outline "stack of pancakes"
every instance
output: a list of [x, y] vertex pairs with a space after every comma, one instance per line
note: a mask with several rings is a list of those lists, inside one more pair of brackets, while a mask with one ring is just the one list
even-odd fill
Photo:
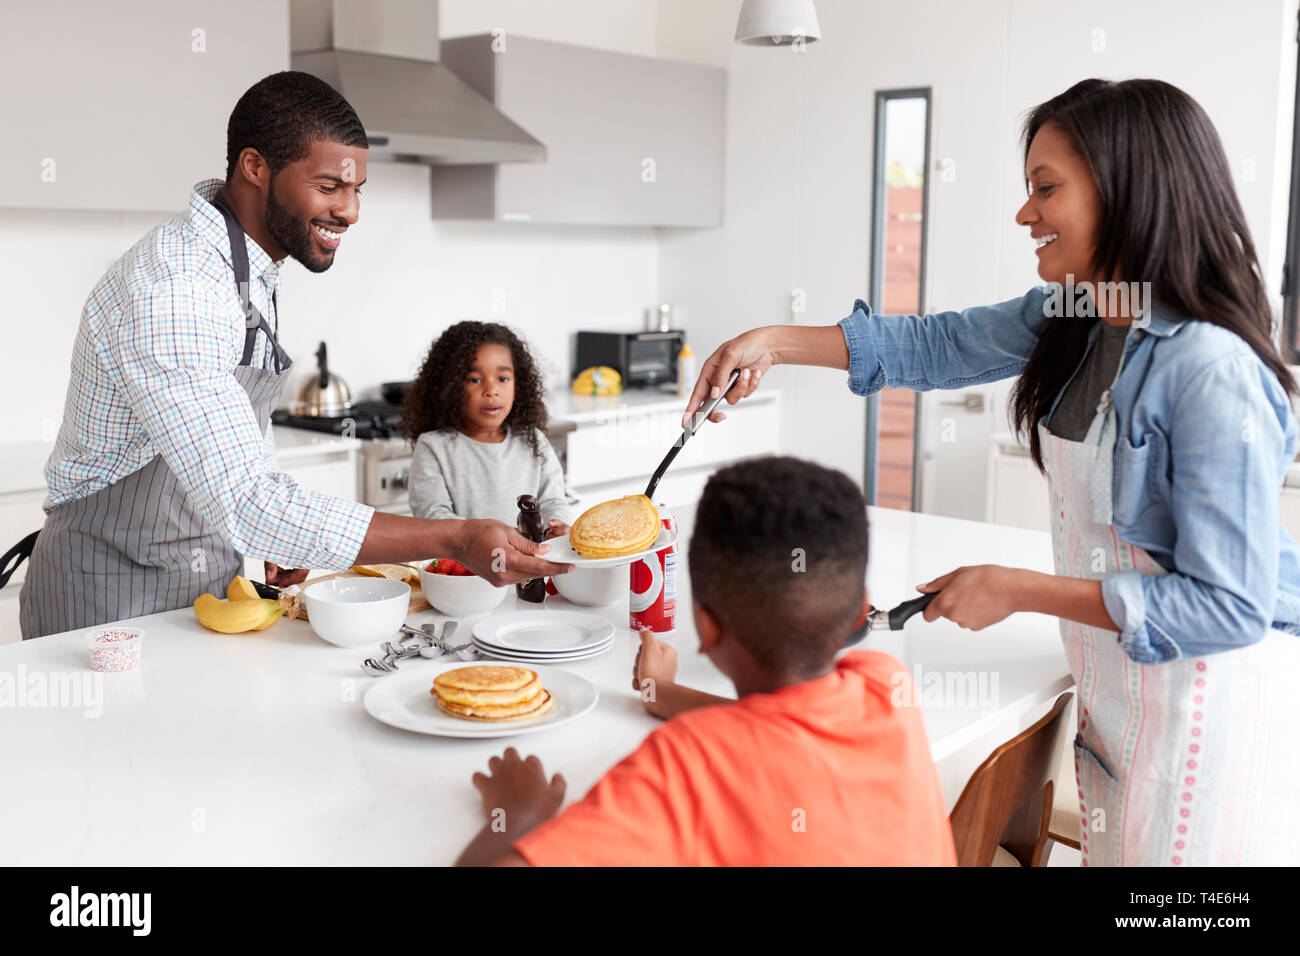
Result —
[[495, 721], [530, 719], [548, 713], [553, 707], [552, 695], [542, 687], [538, 676], [534, 671], [519, 667], [490, 665], [459, 668], [444, 672], [435, 679], [431, 693], [435, 696], [439, 709], [452, 716], [466, 720]]
[[601, 503], [585, 511], [572, 525], [568, 539], [576, 552], [584, 558], [592, 559], [618, 557], [644, 551], [651, 547], [661, 531], [660, 515], [650, 499], [644, 495], [633, 495]]

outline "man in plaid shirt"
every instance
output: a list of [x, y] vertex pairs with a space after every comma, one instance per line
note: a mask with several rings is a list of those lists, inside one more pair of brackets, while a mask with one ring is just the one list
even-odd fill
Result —
[[543, 549], [500, 521], [424, 520], [382, 513], [366, 505], [310, 492], [279, 471], [268, 418], [289, 363], [275, 336], [280, 263], [289, 255], [315, 273], [328, 270], [347, 230], [356, 222], [366, 171], [368, 138], [347, 101], [320, 78], [288, 70], [265, 78], [242, 95], [229, 120], [226, 179], [197, 183], [187, 212], [153, 229], [111, 266], [89, 295], [76, 339], [63, 422], [45, 471], [50, 493], [20, 600], [24, 639], [185, 606], [206, 590], [221, 592], [247, 553], [265, 559], [267, 583], [282, 586], [301, 582], [309, 569], [344, 569], [355, 563], [402, 561], [435, 555], [455, 557], [497, 585], [569, 570], [535, 556]]

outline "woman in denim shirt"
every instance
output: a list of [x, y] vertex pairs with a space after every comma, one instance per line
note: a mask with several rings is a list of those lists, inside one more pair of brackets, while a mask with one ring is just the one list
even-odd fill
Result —
[[[1300, 864], [1300, 774], [1292, 752], [1300, 733], [1300, 710], [1288, 700], [1300, 676], [1300, 550], [1278, 520], [1280, 489], [1297, 449], [1297, 426], [1288, 398], [1298, 388], [1273, 344], [1267, 293], [1217, 133], [1199, 105], [1179, 89], [1156, 80], [1086, 80], [1036, 108], [1024, 125], [1024, 162], [1028, 199], [1015, 218], [1038, 242], [1039, 275], [1049, 284], [1005, 303], [923, 316], [876, 316], [862, 300], [837, 326], [757, 328], [725, 343], [706, 361], [686, 412], [691, 415], [739, 367], [742, 379], [727, 400], [733, 404], [755, 390], [764, 371], [778, 362], [846, 368], [852, 392], [867, 396], [884, 387], [957, 388], [1020, 375], [1012, 396], [1012, 416], [1051, 488], [1055, 575], [990, 565], [959, 568], [918, 588], [937, 594], [924, 613], [977, 631], [1020, 610], [1056, 615], [1079, 694], [1079, 731], [1075, 743], [1083, 865]], [[1128, 327], [1121, 358], [1080, 441], [1057, 434], [1054, 413], [1106, 327]]]

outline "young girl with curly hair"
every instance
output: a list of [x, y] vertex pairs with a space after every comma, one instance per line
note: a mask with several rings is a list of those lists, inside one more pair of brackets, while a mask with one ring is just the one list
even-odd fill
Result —
[[510, 330], [501, 324], [466, 321], [450, 326], [432, 345], [416, 378], [405, 394], [402, 406], [404, 436], [415, 443], [409, 477], [409, 503], [414, 516], [424, 518], [493, 518], [514, 526], [518, 515], [517, 498], [524, 493], [535, 496], [547, 525], [547, 537], [566, 534], [571, 517], [560, 464], [544, 433], [548, 418], [537, 367], [525, 344]]

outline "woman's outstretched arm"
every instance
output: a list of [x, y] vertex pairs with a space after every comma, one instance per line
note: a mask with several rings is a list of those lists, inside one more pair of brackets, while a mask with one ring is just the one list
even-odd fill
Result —
[[[742, 377], [725, 400], [732, 405], [755, 391], [764, 373], [775, 364], [811, 365], [848, 370], [850, 388], [859, 395], [869, 395], [887, 386], [919, 390], [959, 388], [1018, 375], [1034, 350], [1044, 325], [1053, 314], [1048, 287], [1036, 287], [1021, 297], [993, 305], [922, 315], [876, 315], [859, 299], [852, 314], [834, 326], [767, 326], [750, 330], [724, 343], [705, 361], [683, 417], [683, 423], [724, 386], [733, 370], [739, 369]], [[716, 411], [711, 419], [718, 422], [725, 416]]]

